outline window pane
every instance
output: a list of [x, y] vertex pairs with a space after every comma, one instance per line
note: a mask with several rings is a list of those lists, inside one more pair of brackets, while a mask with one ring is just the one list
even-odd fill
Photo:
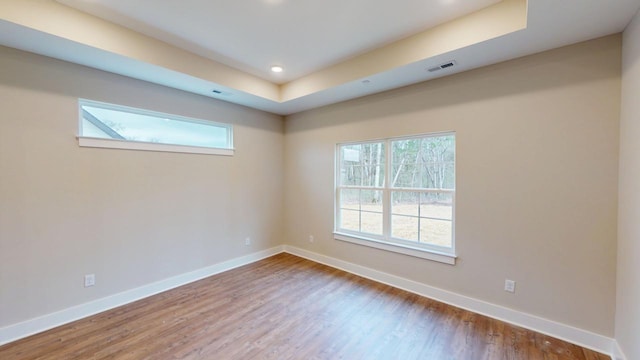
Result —
[[452, 247], [452, 222], [447, 220], [434, 220], [422, 218], [420, 220], [420, 242], [438, 246], [448, 247]]
[[372, 187], [380, 187], [384, 186], [385, 172], [384, 166], [385, 162], [385, 148], [383, 143], [365, 143], [367, 144], [347, 145], [340, 146], [340, 162], [341, 166], [340, 173], [340, 185], [346, 185]]
[[453, 196], [449, 193], [422, 193], [420, 201], [420, 216], [430, 218], [448, 220], [453, 220]]
[[361, 156], [361, 145], [345, 145], [340, 147], [340, 165], [341, 163], [340, 182], [341, 185], [360, 185], [362, 181], [362, 169], [360, 160]]
[[360, 212], [352, 210], [340, 209], [340, 218], [341, 222], [339, 227], [346, 230], [360, 231]]
[[422, 140], [421, 148], [422, 188], [443, 189], [453, 189], [455, 178], [454, 170], [455, 152], [455, 138], [452, 134], [445, 136], [441, 136], [427, 137]]
[[362, 222], [362, 227], [361, 231], [368, 233], [382, 235], [383, 223], [383, 214], [382, 191], [372, 190], [361, 190], [361, 206], [362, 212], [361, 216]]
[[392, 214], [407, 215], [419, 216], [420, 193], [411, 192], [394, 191], [392, 194], [392, 206], [391, 210]]
[[410, 164], [399, 164], [393, 166], [393, 187], [400, 188], [420, 188], [420, 168], [414, 163]]
[[99, 105], [90, 105], [81, 103], [82, 121], [82, 136], [142, 142], [215, 148], [231, 148], [231, 130], [229, 126], [201, 120], [182, 118], [174, 115], [154, 113], [143, 114], [141, 110], [123, 108], [117, 109], [110, 105], [104, 104], [104, 108]]
[[382, 235], [383, 223], [383, 217], [382, 213], [378, 213], [362, 212], [361, 217], [362, 215], [362, 222], [361, 231], [365, 233], [375, 234], [378, 235]]
[[361, 196], [360, 200], [362, 208], [361, 210], [374, 211], [382, 213], [382, 191], [374, 190], [361, 190], [360, 192]]
[[418, 231], [419, 227], [418, 218], [414, 217], [405, 216], [397, 215], [392, 215], [391, 219], [392, 221], [392, 229], [391, 233], [392, 237], [407, 240], [414, 241], [418, 242]]
[[418, 165], [420, 160], [420, 139], [410, 139], [406, 140], [397, 140], [392, 142], [392, 167], [393, 171], [392, 178], [392, 187], [419, 187], [420, 178], [419, 173], [420, 169]]
[[455, 138], [452, 134], [444, 136], [436, 136], [417, 139], [397, 140], [392, 142], [392, 187], [443, 189], [453, 189], [455, 181], [454, 167], [455, 155]]
[[340, 192], [340, 208], [349, 209], [360, 210], [360, 189], [341, 189]]

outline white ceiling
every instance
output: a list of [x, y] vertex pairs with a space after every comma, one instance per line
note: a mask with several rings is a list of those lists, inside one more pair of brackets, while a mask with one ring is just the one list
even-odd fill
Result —
[[[383, 0], [181, 0], [1, 0], [0, 5], [0, 44], [195, 93], [279, 114], [285, 115], [459, 72], [622, 31], [640, 6], [640, 0], [406, 0], [387, 1]], [[430, 74], [424, 69], [455, 59], [457, 67]], [[268, 72], [272, 64], [282, 64], [286, 71], [278, 76]]]
[[[500, 0], [326, 0], [319, 1], [303, 0], [187, 0], [178, 1], [156, 0], [57, 0], [59, 2], [187, 50], [231, 66], [279, 84], [285, 83], [363, 53], [409, 36], [499, 2]], [[270, 71], [271, 65], [281, 65], [286, 69], [283, 73], [275, 74]]]

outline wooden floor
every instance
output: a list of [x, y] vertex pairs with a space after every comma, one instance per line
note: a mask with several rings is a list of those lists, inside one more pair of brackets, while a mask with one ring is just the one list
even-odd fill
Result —
[[423, 297], [287, 254], [280, 254], [268, 259], [233, 270], [0, 347], [0, 359], [253, 359], [466, 359], [610, 359], [604, 355], [543, 335], [431, 300]]

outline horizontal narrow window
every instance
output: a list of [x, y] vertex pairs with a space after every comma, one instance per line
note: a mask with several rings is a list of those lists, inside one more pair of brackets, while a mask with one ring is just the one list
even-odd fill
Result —
[[103, 147], [110, 148], [142, 150], [233, 155], [233, 135], [231, 125], [168, 114], [86, 100], [79, 100], [80, 117], [79, 136], [79, 142], [81, 146]]

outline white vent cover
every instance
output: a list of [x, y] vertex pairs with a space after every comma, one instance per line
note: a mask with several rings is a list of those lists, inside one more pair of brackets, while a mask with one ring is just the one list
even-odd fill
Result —
[[457, 64], [455, 60], [451, 60], [453, 61], [446, 62], [434, 67], [428, 68], [427, 67], [427, 71], [432, 72], [441, 71], [439, 70], [447, 69], [453, 67]]

